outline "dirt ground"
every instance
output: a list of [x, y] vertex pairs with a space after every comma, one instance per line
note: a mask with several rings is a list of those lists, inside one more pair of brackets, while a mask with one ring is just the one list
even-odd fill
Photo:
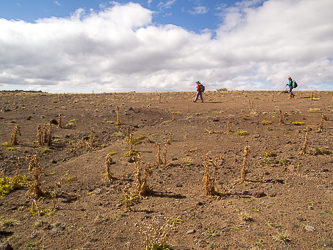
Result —
[[[5, 177], [13, 177], [17, 170], [18, 158], [21, 157], [17, 175], [29, 177], [22, 188], [5, 195], [0, 200], [1, 242], [7, 242], [15, 249], [145, 249], [145, 239], [154, 240], [151, 231], [158, 228], [168, 232], [167, 244], [174, 249], [333, 249], [333, 181], [332, 177], [333, 93], [321, 91], [309, 92], [296, 91], [294, 99], [288, 99], [288, 93], [268, 91], [208, 91], [204, 93], [204, 103], [193, 103], [195, 92], [131, 93], [76, 94], [55, 94], [16, 91], [0, 93], [0, 169]], [[153, 172], [147, 179], [152, 192], [131, 205], [128, 211], [124, 202], [124, 188], [129, 197], [136, 198], [133, 194], [137, 177], [132, 157], [124, 156], [130, 149], [127, 138], [128, 126], [133, 130], [133, 150], [141, 153], [141, 179], [148, 162]], [[213, 196], [203, 196], [203, 183], [206, 153], [213, 158], [224, 157], [218, 161]], [[33, 172], [28, 170], [29, 162], [25, 158], [36, 154], [44, 174], [39, 178], [45, 194], [41, 199], [27, 194], [33, 183]], [[37, 144], [37, 126], [46, 124], [47, 129], [52, 120], [51, 146]], [[112, 158], [110, 169], [114, 176], [110, 182], [105, 178], [106, 166], [105, 159], [109, 154]], [[12, 132], [18, 124], [22, 135], [17, 135], [18, 145], [9, 145]], [[308, 133], [305, 155], [300, 154], [306, 139], [307, 128], [313, 128]], [[156, 142], [160, 147], [160, 158], [167, 163], [156, 164], [158, 148]], [[244, 164], [246, 177], [243, 183], [240, 178]], [[323, 113], [328, 118], [322, 121], [323, 129], [318, 129]], [[280, 124], [280, 109], [284, 117], [285, 126]], [[244, 157], [244, 149], [248, 145], [251, 153]], [[59, 114], [61, 114], [61, 129], [57, 126]], [[212, 165], [209, 169], [210, 178], [214, 177]], [[117, 106], [120, 110], [117, 122]], [[53, 200], [56, 194], [55, 211]], [[31, 207], [34, 202], [39, 208]]]

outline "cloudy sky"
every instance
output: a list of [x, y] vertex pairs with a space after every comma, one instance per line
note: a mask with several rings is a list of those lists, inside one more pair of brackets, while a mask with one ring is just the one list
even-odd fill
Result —
[[298, 81], [298, 90], [333, 90], [333, 0], [246, 0], [242, 1], [226, 0], [158, 0], [104, 2], [99, 0], [14, 0], [0, 2], [0, 90], [39, 90], [56, 93], [79, 93], [127, 91], [147, 92], [156, 91], [195, 91], [195, 81], [200, 80], [209, 91], [224, 88], [231, 90], [282, 90], [286, 84], [289, 76]]

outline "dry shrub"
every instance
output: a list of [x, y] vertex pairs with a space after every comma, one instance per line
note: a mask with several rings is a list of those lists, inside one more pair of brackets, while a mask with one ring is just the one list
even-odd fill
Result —
[[113, 173], [110, 172], [110, 167], [112, 163], [112, 159], [111, 155], [107, 155], [105, 159], [106, 168], [106, 172], [105, 172], [103, 180], [106, 181], [111, 181], [112, 179]]
[[148, 223], [144, 221], [140, 227], [139, 228], [139, 233], [142, 235], [143, 239], [143, 249], [148, 250], [171, 250], [174, 248], [171, 248], [168, 244], [168, 243], [167, 239], [174, 227], [171, 223], [170, 225], [165, 218], [158, 218], [154, 216], [151, 223]]
[[115, 125], [121, 125], [122, 123], [120, 121], [119, 111], [119, 107], [117, 106], [116, 105], [117, 119], [117, 123], [116, 121]]
[[280, 109], [279, 112], [280, 114], [279, 125], [285, 125], [285, 117], [287, 113], [285, 112], [282, 116], [282, 112]]
[[45, 193], [40, 181], [41, 176], [44, 174], [43, 170], [40, 166], [37, 156], [38, 155], [35, 155], [31, 156], [27, 156], [27, 160], [29, 160], [29, 166], [28, 170], [33, 172], [33, 184], [26, 194], [29, 197], [38, 198], [45, 195]]
[[61, 125], [62, 122], [62, 118], [60, 113], [58, 116], [58, 124], [57, 128], [62, 128], [62, 123]]
[[204, 133], [213, 134], [223, 134], [224, 133], [223, 130], [218, 131], [210, 130], [205, 129], [204, 132]]
[[305, 139], [302, 149], [299, 154], [301, 155], [305, 155], [306, 154], [306, 150], [308, 142], [308, 137], [309, 133], [312, 129], [308, 127], [305, 129], [307, 129], [306, 136], [305, 134]]
[[161, 144], [157, 143], [153, 146], [156, 147], [157, 147], [158, 151], [157, 152], [156, 158], [157, 156], [157, 160], [155, 164], [156, 167], [160, 166], [162, 163], [162, 161], [160, 157], [160, 145]]
[[227, 124], [226, 132], [227, 134], [232, 132], [231, 128], [230, 127], [230, 121], [228, 121]]
[[243, 163], [242, 167], [240, 180], [237, 182], [242, 183], [246, 181], [246, 168], [248, 164], [248, 160], [247, 158], [249, 154], [251, 151], [249, 146], [245, 146], [244, 150]]
[[328, 120], [325, 114], [323, 112], [322, 114], [319, 126], [319, 130], [322, 130], [323, 129], [323, 125], [324, 121], [327, 121]]
[[15, 126], [13, 131], [11, 135], [10, 142], [11, 145], [18, 145], [19, 143], [17, 139], [18, 134], [19, 135], [21, 136], [20, 127], [18, 124], [17, 126]]
[[149, 187], [148, 184], [147, 180], [148, 176], [152, 175], [152, 170], [149, 163], [147, 163], [145, 168], [144, 171], [144, 175], [142, 179], [141, 176], [141, 169], [140, 165], [142, 164], [141, 159], [140, 152], [138, 155], [134, 157], [135, 163], [135, 169], [134, 173], [135, 179], [134, 185], [135, 184], [134, 190], [134, 194], [138, 196], [140, 198], [143, 196], [145, 196], [152, 192], [152, 187]]
[[[217, 166], [218, 160], [222, 160], [224, 159], [220, 156], [221, 157], [216, 157], [214, 161], [212, 159], [207, 153], [204, 159], [204, 164], [205, 170], [203, 180], [203, 196], [213, 196], [219, 194], [219, 193], [215, 188], [216, 178]], [[213, 171], [212, 178], [209, 172], [209, 168], [212, 166], [213, 167]]]

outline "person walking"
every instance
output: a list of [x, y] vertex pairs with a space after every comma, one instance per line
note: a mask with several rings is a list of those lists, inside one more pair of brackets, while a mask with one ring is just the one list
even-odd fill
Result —
[[195, 99], [194, 98], [193, 103], [194, 101], [195, 103], [200, 95], [201, 102], [203, 103], [202, 91], [201, 87], [201, 83], [198, 81], [196, 82], [197, 86], [197, 93]]
[[291, 77], [290, 76], [288, 77], [289, 83], [287, 84], [289, 88], [289, 90], [288, 90], [290, 97], [289, 95], [289, 99], [295, 98], [293, 97], [296, 96], [292, 93], [293, 85], [293, 81]]

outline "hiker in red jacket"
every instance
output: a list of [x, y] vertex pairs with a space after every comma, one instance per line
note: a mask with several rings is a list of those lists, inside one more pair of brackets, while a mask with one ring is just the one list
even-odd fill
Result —
[[202, 103], [203, 101], [202, 94], [203, 90], [202, 92], [202, 86], [201, 88], [202, 84], [198, 81], [196, 82], [197, 86], [197, 93], [195, 99], [194, 98], [193, 102], [196, 102], [199, 96], [200, 96], [201, 100]]

